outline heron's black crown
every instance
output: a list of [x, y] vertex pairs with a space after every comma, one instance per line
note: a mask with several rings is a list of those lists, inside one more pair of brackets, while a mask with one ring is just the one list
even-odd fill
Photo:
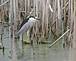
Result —
[[25, 18], [22, 22], [19, 29], [21, 29], [21, 28], [24, 24], [28, 22], [29, 18], [36, 18], [34, 16], [30, 16], [26, 18]]

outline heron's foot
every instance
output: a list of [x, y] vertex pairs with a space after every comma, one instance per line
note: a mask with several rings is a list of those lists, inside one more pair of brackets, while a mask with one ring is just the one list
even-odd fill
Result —
[[4, 49], [5, 50], [4, 46], [0, 46], [0, 50], [1, 48], [3, 51], [3, 56], [4, 54]]
[[19, 36], [15, 36], [15, 39], [19, 39]]

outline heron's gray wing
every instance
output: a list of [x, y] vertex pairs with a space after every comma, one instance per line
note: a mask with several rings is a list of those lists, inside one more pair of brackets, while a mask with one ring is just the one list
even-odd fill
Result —
[[28, 29], [32, 27], [33, 23], [32, 22], [28, 22], [24, 24], [18, 32], [17, 35], [23, 34], [23, 33], [28, 31]]

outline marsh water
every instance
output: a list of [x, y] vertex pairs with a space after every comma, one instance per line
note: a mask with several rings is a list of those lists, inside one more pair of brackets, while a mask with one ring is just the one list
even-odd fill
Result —
[[[23, 52], [21, 53], [18, 52], [17, 54], [19, 54], [17, 56], [17, 60], [20, 61], [68, 61], [69, 59], [69, 50], [68, 49], [60, 48], [54, 48], [56, 47], [49, 48], [49, 44], [40, 44], [31, 46], [30, 44], [24, 44]], [[10, 48], [11, 41], [10, 43], [9, 38], [7, 35], [8, 35], [8, 30], [9, 29], [5, 28], [3, 38], [3, 44], [5, 48], [4, 55], [3, 54], [2, 49], [0, 49], [0, 61], [11, 61], [12, 57], [11, 56], [11, 48], [10, 50], [11, 46]], [[16, 50], [18, 51], [18, 49]]]

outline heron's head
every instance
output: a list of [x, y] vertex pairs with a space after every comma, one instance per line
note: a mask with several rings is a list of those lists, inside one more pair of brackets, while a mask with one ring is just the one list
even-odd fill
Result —
[[38, 20], [32, 17], [31, 18], [30, 17], [28, 21], [31, 22], [37, 22]]

